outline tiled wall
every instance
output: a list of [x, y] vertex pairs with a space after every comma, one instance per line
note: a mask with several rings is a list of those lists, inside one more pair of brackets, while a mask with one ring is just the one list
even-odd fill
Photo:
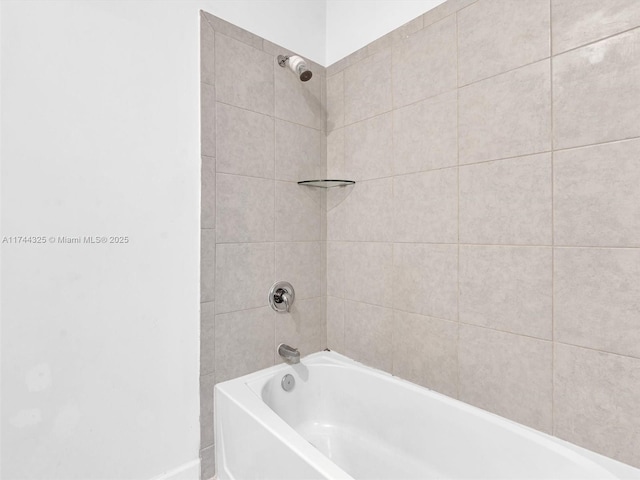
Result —
[[[324, 95], [325, 69], [312, 63], [313, 78], [305, 84], [277, 64], [277, 55], [291, 53], [250, 33], [203, 12], [201, 19], [202, 184], [201, 291], [201, 442], [202, 479], [212, 478], [214, 471], [213, 389], [215, 383], [270, 366], [277, 362], [276, 345], [282, 342], [297, 346], [304, 355], [323, 349], [326, 345], [325, 292], [326, 213], [324, 209], [325, 195], [316, 189], [296, 185], [298, 180], [317, 178], [326, 174], [326, 148]], [[267, 297], [270, 287], [277, 279], [292, 282], [296, 292], [295, 302], [289, 314], [276, 314], [269, 306]]]
[[636, 0], [452, 0], [327, 68], [327, 176], [357, 180], [356, 186], [330, 190], [327, 197], [327, 346], [351, 357], [543, 431], [640, 467], [640, 46], [640, 2]]

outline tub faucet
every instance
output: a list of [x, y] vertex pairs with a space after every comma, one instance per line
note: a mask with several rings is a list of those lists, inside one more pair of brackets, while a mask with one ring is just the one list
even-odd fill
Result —
[[283, 359], [289, 363], [296, 364], [300, 363], [300, 353], [298, 349], [282, 343], [278, 347], [278, 353]]

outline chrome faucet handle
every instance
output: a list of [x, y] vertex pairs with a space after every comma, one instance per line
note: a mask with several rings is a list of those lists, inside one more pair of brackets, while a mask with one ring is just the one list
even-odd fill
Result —
[[269, 294], [269, 302], [273, 310], [279, 313], [289, 312], [292, 305], [293, 305], [295, 298], [295, 293], [293, 287], [289, 282], [279, 281], [272, 285]]

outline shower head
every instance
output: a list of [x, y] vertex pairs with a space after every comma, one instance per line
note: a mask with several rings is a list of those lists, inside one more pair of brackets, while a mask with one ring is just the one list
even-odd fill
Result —
[[312, 78], [312, 72], [309, 70], [305, 61], [302, 57], [296, 56], [297, 55], [288, 56], [278, 55], [278, 61], [279, 65], [284, 68], [288, 65], [290, 70], [299, 77], [301, 81], [305, 82]]

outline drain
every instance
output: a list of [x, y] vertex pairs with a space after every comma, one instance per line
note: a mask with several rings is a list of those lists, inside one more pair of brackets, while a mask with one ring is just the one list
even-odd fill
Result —
[[281, 383], [283, 390], [287, 391], [288, 392], [292, 390], [295, 386], [295, 379], [291, 374], [287, 374], [282, 378]]

